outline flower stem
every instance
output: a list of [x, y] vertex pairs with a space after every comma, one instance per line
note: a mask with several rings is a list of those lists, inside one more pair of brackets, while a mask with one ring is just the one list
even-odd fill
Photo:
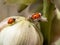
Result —
[[51, 0], [43, 0], [43, 16], [47, 17], [48, 21], [49, 22], [42, 22], [41, 25], [41, 29], [45, 39], [43, 40], [45, 40], [44, 45], [49, 45], [50, 43], [50, 41], [51, 37], [50, 39], [51, 35], [51, 25], [53, 17], [53, 14], [54, 6], [51, 2]]

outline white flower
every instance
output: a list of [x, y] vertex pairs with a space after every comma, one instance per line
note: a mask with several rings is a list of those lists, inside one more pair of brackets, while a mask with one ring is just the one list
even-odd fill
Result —
[[[27, 20], [26, 18], [19, 16], [13, 16], [11, 17], [10, 17], [1, 22], [0, 24], [3, 24], [4, 25], [0, 25], [1, 28], [0, 31], [1, 29], [0, 34], [0, 45], [43, 45], [43, 37], [40, 31], [39, 33], [38, 30], [34, 27], [35, 25]], [[9, 18], [15, 18], [15, 23], [10, 25], [7, 23], [7, 22]], [[3, 22], [4, 23], [2, 23], [2, 22]]]

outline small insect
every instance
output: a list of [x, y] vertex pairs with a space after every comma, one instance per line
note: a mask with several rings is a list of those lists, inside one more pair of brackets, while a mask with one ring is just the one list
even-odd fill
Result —
[[31, 18], [34, 19], [42, 18], [41, 17], [41, 13], [34, 13]]
[[15, 18], [9, 18], [8, 20], [8, 24], [11, 24], [15, 22]]

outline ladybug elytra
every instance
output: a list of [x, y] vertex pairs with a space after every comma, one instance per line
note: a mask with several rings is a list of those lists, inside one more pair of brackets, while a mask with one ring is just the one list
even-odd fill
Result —
[[41, 13], [35, 13], [32, 15], [32, 19], [36, 19], [41, 18]]
[[15, 22], [15, 19], [13, 18], [9, 18], [8, 20], [8, 24], [11, 24]]

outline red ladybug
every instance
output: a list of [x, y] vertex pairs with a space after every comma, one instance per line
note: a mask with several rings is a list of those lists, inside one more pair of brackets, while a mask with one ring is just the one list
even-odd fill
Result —
[[15, 22], [15, 19], [13, 18], [9, 18], [8, 20], [8, 24], [11, 24]]
[[41, 18], [41, 13], [35, 13], [32, 15], [32, 19], [36, 19]]

